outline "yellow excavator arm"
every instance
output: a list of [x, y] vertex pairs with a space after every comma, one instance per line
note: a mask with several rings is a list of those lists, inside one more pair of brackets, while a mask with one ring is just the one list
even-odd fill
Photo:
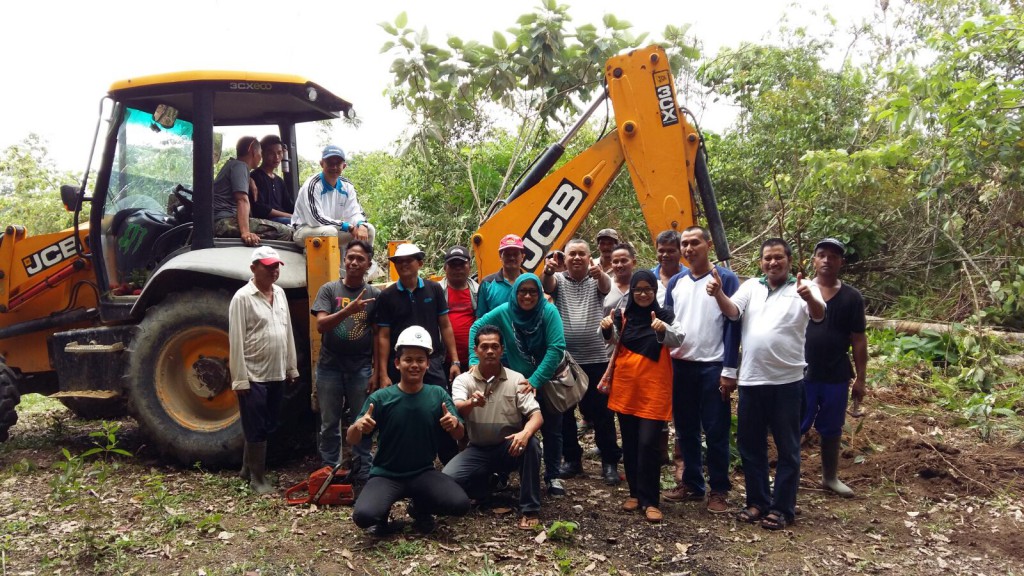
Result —
[[[625, 164], [628, 169], [652, 239], [664, 229], [682, 230], [697, 223], [695, 193], [699, 193], [712, 230], [719, 260], [728, 260], [728, 248], [706, 170], [700, 136], [683, 115], [679, 105], [667, 55], [661, 47], [651, 46], [611, 58], [605, 68], [606, 92], [597, 99], [560, 142], [551, 146], [505, 200], [495, 207], [471, 239], [480, 278], [499, 270], [498, 243], [505, 234], [512, 233], [522, 236], [527, 250], [523, 270], [535, 272], [542, 268], [545, 256], [550, 249], [563, 246], [575, 234], [582, 222]], [[565, 146], [605, 98], [611, 99], [615, 117], [615, 130], [553, 172], [547, 174], [564, 151]]]

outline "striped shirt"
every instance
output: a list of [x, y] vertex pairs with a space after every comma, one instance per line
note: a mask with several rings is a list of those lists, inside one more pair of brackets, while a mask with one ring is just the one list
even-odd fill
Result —
[[557, 273], [553, 276], [556, 281], [556, 287], [553, 293], [554, 303], [563, 321], [566, 347], [578, 363], [587, 364], [608, 362], [608, 349], [600, 331], [600, 323], [603, 316], [605, 294], [600, 292], [598, 281], [588, 275], [582, 281], [575, 281], [565, 273]]
[[319, 173], [309, 178], [300, 188], [291, 222], [295, 228], [308, 227], [335, 226], [341, 228], [343, 223], [353, 227], [368, 220], [358, 200], [356, 190], [350, 181], [340, 176], [333, 187], [326, 186], [322, 174]]

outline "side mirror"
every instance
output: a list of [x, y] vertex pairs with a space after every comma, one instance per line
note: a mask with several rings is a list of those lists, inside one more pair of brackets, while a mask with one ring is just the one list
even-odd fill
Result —
[[80, 190], [78, 186], [70, 185], [62, 185], [60, 191], [60, 195], [65, 208], [67, 211], [72, 212], [76, 211], [79, 205], [79, 196]]

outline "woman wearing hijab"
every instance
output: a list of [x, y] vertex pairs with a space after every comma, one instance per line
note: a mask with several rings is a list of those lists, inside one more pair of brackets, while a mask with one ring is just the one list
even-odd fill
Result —
[[658, 508], [660, 502], [661, 432], [665, 421], [671, 420], [672, 366], [667, 347], [679, 347], [684, 337], [672, 328], [673, 312], [660, 306], [656, 299], [659, 281], [652, 271], [642, 269], [632, 276], [624, 310], [616, 309], [601, 322], [603, 336], [609, 340], [618, 340], [610, 370], [612, 374], [608, 407], [618, 414], [622, 439], [625, 471], [630, 493], [622, 508], [627, 511], [642, 510], [649, 522], [660, 522], [664, 516]]
[[[510, 368], [524, 375], [529, 380], [529, 387], [522, 391], [543, 395], [543, 387], [555, 374], [565, 352], [565, 341], [562, 320], [556, 308], [545, 299], [540, 279], [535, 274], [523, 273], [515, 280], [509, 300], [488, 312], [474, 322], [469, 335], [469, 342], [475, 342], [477, 330], [482, 326], [490, 324], [498, 327], [502, 334], [505, 345], [505, 356]], [[561, 413], [549, 410], [547, 403], [538, 398], [544, 422], [541, 429], [545, 467], [544, 478], [549, 495], [560, 496], [566, 494], [559, 475], [562, 453]], [[471, 345], [470, 350], [470, 365], [476, 365], [478, 360]]]

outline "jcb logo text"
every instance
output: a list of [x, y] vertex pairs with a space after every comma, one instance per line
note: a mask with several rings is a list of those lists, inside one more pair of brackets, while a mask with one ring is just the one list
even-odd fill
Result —
[[76, 256], [75, 245], [75, 236], [69, 236], [32, 254], [23, 258], [22, 261], [28, 276], [32, 276], [66, 260]]
[[587, 194], [567, 180], [563, 180], [549, 199], [545, 207], [523, 237], [526, 255], [523, 265], [524, 269], [531, 270], [536, 268], [540, 264], [548, 250], [573, 216], [579, 209]]

